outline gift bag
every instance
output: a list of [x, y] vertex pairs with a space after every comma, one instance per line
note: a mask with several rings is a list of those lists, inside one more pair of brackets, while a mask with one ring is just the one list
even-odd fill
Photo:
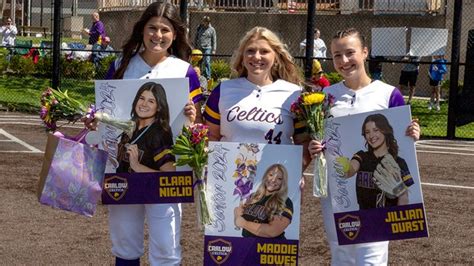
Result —
[[98, 149], [82, 143], [78, 140], [74, 140], [49, 134], [37, 191], [39, 202], [46, 205], [73, 212], [90, 217], [94, 214], [98, 200], [100, 199], [107, 157], [107, 152]]

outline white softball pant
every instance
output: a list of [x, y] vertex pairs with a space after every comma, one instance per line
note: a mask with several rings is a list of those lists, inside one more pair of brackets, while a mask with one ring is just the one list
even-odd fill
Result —
[[321, 199], [322, 210], [325, 228], [331, 252], [331, 265], [337, 266], [350, 265], [387, 265], [388, 261], [388, 251], [389, 241], [366, 243], [350, 245], [338, 245], [337, 236], [333, 213], [332, 214], [330, 191], [327, 198]]
[[116, 256], [123, 259], [131, 260], [139, 258], [144, 254], [144, 226], [145, 214], [149, 230], [149, 259], [150, 265], [179, 265], [181, 261], [180, 228], [181, 228], [181, 204], [135, 204], [133, 205], [109, 205], [109, 223], [110, 235], [112, 243], [112, 253]]

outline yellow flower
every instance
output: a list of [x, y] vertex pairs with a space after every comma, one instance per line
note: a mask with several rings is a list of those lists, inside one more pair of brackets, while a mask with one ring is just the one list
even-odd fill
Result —
[[302, 94], [303, 101], [302, 105], [309, 105], [318, 104], [322, 103], [325, 97], [325, 94], [320, 92], [316, 92], [312, 93]]

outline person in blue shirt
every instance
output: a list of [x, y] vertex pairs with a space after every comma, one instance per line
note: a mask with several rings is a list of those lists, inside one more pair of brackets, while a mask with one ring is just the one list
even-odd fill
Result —
[[443, 55], [433, 56], [433, 61], [430, 67], [429, 71], [430, 81], [429, 83], [432, 89], [430, 101], [428, 107], [429, 110], [436, 109], [436, 111], [440, 111], [440, 96], [441, 84], [444, 78], [444, 75], [447, 71], [446, 62], [447, 62]]
[[91, 60], [97, 68], [100, 66], [100, 62], [103, 58], [114, 55], [114, 49], [110, 44], [111, 39], [108, 36], [104, 37], [104, 38], [100, 44], [98, 43], [94, 44], [93, 47], [91, 56]]

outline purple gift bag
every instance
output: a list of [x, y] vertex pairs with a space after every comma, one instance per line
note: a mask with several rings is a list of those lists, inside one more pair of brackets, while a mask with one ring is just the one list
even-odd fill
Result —
[[46, 205], [91, 217], [95, 212], [97, 203], [101, 195], [102, 185], [107, 157], [107, 152], [80, 142], [81, 138], [68, 139], [67, 137], [59, 137], [49, 133], [37, 191], [39, 202]]

